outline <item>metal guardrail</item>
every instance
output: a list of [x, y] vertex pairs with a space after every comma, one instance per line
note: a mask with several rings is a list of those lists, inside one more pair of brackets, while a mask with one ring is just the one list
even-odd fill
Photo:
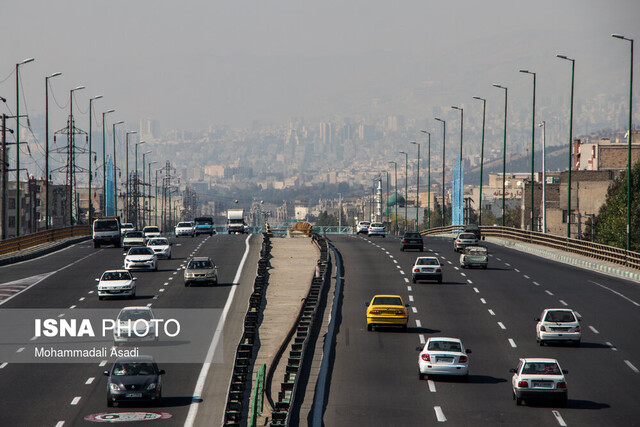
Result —
[[248, 427], [256, 427], [257, 416], [262, 414], [263, 408], [263, 400], [265, 384], [265, 376], [266, 364], [262, 364], [256, 375], [256, 381], [253, 388], [252, 392], [252, 396], [250, 404], [250, 411], [249, 418]]
[[[553, 235], [546, 233], [527, 231], [509, 227], [493, 226], [482, 226], [480, 229], [483, 236], [495, 237], [507, 239], [544, 246], [563, 251], [601, 260], [615, 263], [636, 269], [640, 269], [640, 253], [592, 242]], [[462, 230], [462, 226], [447, 226], [421, 231], [421, 235], [451, 234]]]
[[23, 236], [7, 239], [0, 241], [0, 255], [15, 252], [45, 243], [67, 238], [74, 237], [86, 236], [91, 234], [91, 227], [86, 225], [81, 226], [73, 226], [43, 231], [38, 232]]

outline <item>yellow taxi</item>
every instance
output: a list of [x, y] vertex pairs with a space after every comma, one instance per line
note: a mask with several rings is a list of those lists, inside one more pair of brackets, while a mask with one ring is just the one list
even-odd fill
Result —
[[369, 303], [365, 303], [366, 307], [367, 330], [370, 331], [377, 326], [397, 326], [406, 331], [408, 320], [408, 304], [404, 305], [402, 298], [398, 295], [375, 295]]

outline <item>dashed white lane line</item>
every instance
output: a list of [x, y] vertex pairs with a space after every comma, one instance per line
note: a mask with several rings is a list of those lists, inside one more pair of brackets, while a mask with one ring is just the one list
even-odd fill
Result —
[[617, 351], [617, 348], [610, 342], [606, 342], [606, 345], [608, 345], [612, 351]]
[[590, 325], [589, 328], [594, 334], [599, 334], [599, 331], [597, 329]]
[[84, 301], [85, 299], [85, 297], [81, 297], [81, 299], [80, 297], [78, 301]]
[[19, 353], [23, 352], [25, 349], [25, 347], [21, 347], [15, 352]]
[[92, 384], [95, 379], [95, 377], [89, 377], [85, 383], [87, 385], [88, 385]]
[[392, 260], [394, 257], [393, 255], [389, 255], [389, 256]]
[[177, 271], [176, 271], [171, 274], [176, 275], [177, 275]]
[[412, 292], [412, 286], [407, 286], [407, 290], [410, 292]]
[[389, 255], [390, 253], [388, 251], [384, 251], [386, 252], [384, 253]]
[[62, 313], [58, 315], [58, 318], [64, 317], [65, 313]]
[[486, 304], [486, 300], [484, 298], [480, 298], [480, 301], [483, 303], [481, 304]]
[[145, 306], [150, 307], [152, 306], [152, 303], [149, 303]]
[[409, 281], [409, 279], [408, 278], [404, 278], [405, 282], [408, 283]]
[[473, 284], [473, 282], [469, 279], [467, 279], [467, 281], [469, 284]]
[[460, 272], [461, 276], [466, 277], [466, 274], [461, 272], [461, 274]]
[[438, 422], [446, 422], [447, 419], [446, 418], [440, 406], [435, 406], [434, 409], [436, 416]]
[[555, 295], [554, 294], [548, 290], [545, 290], [545, 294], [546, 293], [551, 296]]
[[640, 373], [640, 370], [632, 364], [629, 360], [626, 360], [624, 361], [631, 370], [636, 373]]
[[168, 284], [170, 283], [166, 282], [162, 285], [164, 286], [168, 286]]
[[421, 326], [421, 321], [417, 319], [414, 321], [416, 322], [416, 326], [419, 328], [421, 328], [422, 324]]
[[506, 266], [510, 267], [511, 265], [509, 263], [505, 263]]
[[529, 279], [531, 278], [527, 275], [523, 275], [523, 276], [525, 279]]
[[159, 297], [159, 295], [155, 295], [154, 294], [153, 299], [158, 299]]
[[515, 342], [512, 338], [509, 338], [508, 340], [511, 346], [511, 347], [516, 348], [517, 346]]
[[34, 337], [30, 338], [30, 341], [35, 341], [37, 338], [37, 336], [32, 336]]
[[173, 277], [169, 277], [168, 280], [173, 280], [174, 278]]
[[398, 262], [398, 261], [394, 259], [393, 261], [396, 265]]
[[520, 272], [520, 270], [515, 268], [514, 267], [514, 271], [518, 273]]
[[400, 270], [399, 273], [403, 275], [406, 273], [402, 270]]
[[479, 291], [477, 287], [474, 287], [473, 290], [477, 293], [479, 293]]
[[425, 336], [423, 334], [419, 334], [419, 337], [420, 343], [424, 345], [426, 343]]
[[497, 261], [502, 261], [501, 258], [496, 258]]
[[410, 302], [413, 302], [414, 301], [414, 297], [411, 295], [408, 296]]
[[488, 312], [493, 316], [495, 316], [495, 312], [491, 309], [488, 309]]
[[163, 292], [166, 290], [164, 288], [160, 288], [159, 291], [159, 292]]
[[447, 261], [448, 264], [451, 265], [452, 265], [452, 262], [451, 261]]
[[8, 365], [8, 364], [7, 362], [4, 362], [0, 365], [0, 369], [2, 369]]
[[497, 322], [498, 325], [501, 329], [506, 330], [506, 328], [502, 322]]
[[459, 268], [455, 266], [454, 267], [455, 270], [459, 270]]
[[73, 309], [76, 308], [76, 305], [73, 305], [69, 307], [69, 309]]
[[436, 388], [435, 384], [433, 380], [428, 380], [428, 384], [430, 392], [436, 393]]
[[77, 397], [74, 397], [70, 404], [71, 405], [77, 405], [81, 399], [81, 397], [79, 396], [75, 396]]
[[567, 303], [563, 300], [560, 299], [559, 301], [562, 305], [567, 306], [568, 306], [568, 303]]
[[533, 284], [537, 286], [541, 286], [540, 285], [539, 283], [534, 281]]
[[399, 269], [402, 268], [400, 265], [395, 266]]
[[63, 427], [65, 423], [65, 422], [63, 419], [62, 421], [58, 421], [55, 426], [56, 427]]
[[414, 314], [418, 312], [416, 307], [411, 307], [412, 309], [412, 311]]
[[103, 367], [107, 364], [107, 360], [102, 360], [99, 365], [99, 367]]
[[92, 290], [88, 292], [88, 294], [92, 294], [95, 292]]
[[557, 421], [560, 426], [567, 426], [567, 425], [564, 420], [560, 414], [557, 410], [553, 410], [552, 412]]

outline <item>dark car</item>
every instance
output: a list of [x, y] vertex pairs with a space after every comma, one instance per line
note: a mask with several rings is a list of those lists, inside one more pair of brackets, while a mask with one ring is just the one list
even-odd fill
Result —
[[405, 232], [401, 241], [401, 246], [399, 250], [404, 251], [407, 249], [418, 249], [421, 253], [424, 249], [423, 238], [418, 232]]
[[475, 235], [478, 240], [482, 240], [481, 231], [478, 225], [474, 224], [466, 224], [463, 231], [466, 233], [471, 233]]
[[109, 377], [107, 387], [107, 406], [112, 407], [115, 403], [123, 401], [143, 401], [160, 404], [162, 397], [162, 386], [161, 375], [165, 374], [165, 370], [159, 370], [155, 361], [152, 356], [139, 356], [135, 357], [120, 357], [116, 359], [111, 369], [104, 372], [104, 375]]

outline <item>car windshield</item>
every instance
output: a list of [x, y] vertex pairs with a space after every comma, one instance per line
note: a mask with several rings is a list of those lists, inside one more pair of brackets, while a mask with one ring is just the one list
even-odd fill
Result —
[[416, 265], [439, 265], [439, 261], [437, 259], [433, 258], [419, 258], [416, 263]]
[[133, 224], [127, 223], [123, 224], [121, 226], [122, 229], [134, 229]]
[[122, 272], [118, 271], [113, 271], [115, 272], [105, 272], [103, 275], [101, 280], [105, 281], [116, 280], [131, 280], [131, 276], [129, 272], [123, 271]]
[[487, 249], [483, 247], [467, 247], [465, 251], [469, 254], [482, 255], [487, 254]]
[[429, 343], [427, 350], [434, 351], [442, 351], [461, 352], [461, 343], [454, 341], [433, 341], [432, 339]]
[[402, 299], [398, 297], [375, 297], [373, 301], [372, 305], [402, 305]]
[[125, 234], [125, 238], [140, 238], [144, 237], [143, 232], [139, 231], [130, 231]]
[[144, 232], [158, 232], [160, 231], [158, 227], [145, 227], [144, 230]]
[[383, 224], [381, 223], [371, 223], [370, 227], [383, 227]]
[[368, 222], [360, 222], [359, 225], [362, 226], [368, 226], [371, 224]]
[[188, 228], [194, 226], [190, 223], [186, 222], [180, 222], [182, 223], [178, 223], [177, 227], [181, 228]]
[[112, 231], [117, 230], [119, 229], [119, 225], [117, 220], [96, 220], [94, 223], [94, 230], [97, 231]]
[[192, 262], [188, 264], [187, 269], [209, 269], [213, 268], [213, 266], [211, 262], [207, 260], [203, 261], [192, 261]]
[[151, 248], [143, 247], [134, 247], [136, 248], [131, 248], [129, 252], [129, 255], [149, 255], [154, 254], [153, 250]]
[[144, 363], [131, 362], [127, 363], [115, 363], [113, 370], [113, 375], [120, 376], [147, 375], [152, 375], [156, 374], [156, 370], [153, 364], [145, 362]]
[[168, 245], [169, 243], [167, 239], [151, 239], [148, 243], [149, 246], [161, 246]]
[[421, 238], [421, 235], [418, 233], [405, 233], [404, 238]]
[[124, 310], [119, 314], [118, 319], [120, 321], [135, 320], [142, 319], [147, 320], [151, 320], [153, 317], [150, 310], [138, 309], [127, 309], [129, 310]]
[[553, 362], [526, 362], [522, 370], [522, 374], [539, 375], [560, 375], [561, 371], [557, 363]]
[[461, 239], [476, 239], [476, 236], [473, 234], [460, 234], [458, 238]]
[[575, 318], [572, 312], [566, 311], [549, 311], [546, 316], [545, 321], [552, 322], [575, 322]]

